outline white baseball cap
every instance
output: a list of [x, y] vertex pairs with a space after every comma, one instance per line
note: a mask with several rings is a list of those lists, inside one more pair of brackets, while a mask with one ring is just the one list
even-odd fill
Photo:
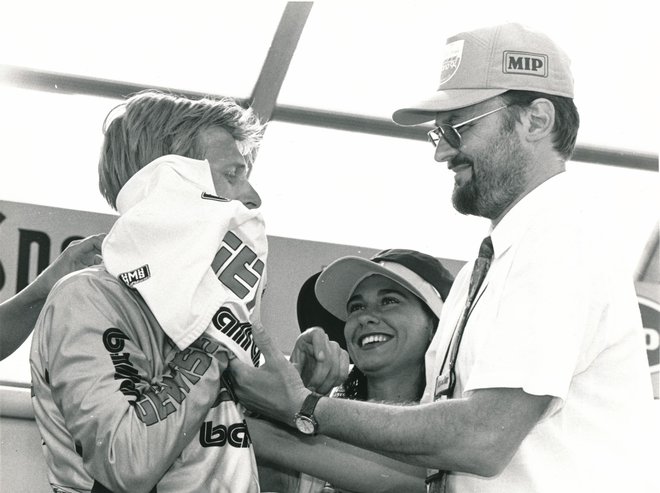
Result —
[[443, 53], [440, 84], [436, 93], [394, 112], [392, 118], [399, 125], [415, 125], [433, 120], [438, 112], [467, 107], [497, 96], [509, 90], [523, 90], [573, 98], [573, 79], [570, 69], [570, 61], [566, 54], [546, 35], [515, 23], [508, 23], [458, 34], [448, 39]]
[[321, 272], [315, 284], [315, 294], [322, 307], [334, 316], [343, 321], [347, 320], [347, 304], [359, 282], [372, 275], [381, 275], [396, 282], [418, 297], [440, 319], [443, 303], [453, 283], [453, 277], [440, 261], [429, 255], [414, 250], [390, 249], [380, 252], [370, 259], [353, 256], [342, 257], [329, 265]]

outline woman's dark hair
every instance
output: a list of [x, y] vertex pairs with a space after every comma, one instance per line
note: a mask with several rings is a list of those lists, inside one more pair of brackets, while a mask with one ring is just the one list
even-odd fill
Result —
[[365, 375], [354, 365], [343, 385], [343, 388], [337, 396], [352, 400], [367, 401], [367, 380]]

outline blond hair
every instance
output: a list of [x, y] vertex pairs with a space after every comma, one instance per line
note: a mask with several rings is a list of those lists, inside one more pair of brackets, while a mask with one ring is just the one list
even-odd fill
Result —
[[116, 210], [116, 198], [121, 188], [137, 171], [158, 157], [169, 154], [175, 154], [195, 159], [205, 159], [197, 138], [202, 131], [212, 127], [220, 127], [229, 132], [236, 141], [239, 150], [250, 167], [261, 140], [264, 127], [252, 110], [241, 107], [231, 98], [216, 99], [209, 97], [195, 100], [183, 96], [152, 90], [146, 90], [134, 95], [109, 113], [104, 123], [104, 139], [98, 166], [100, 191], [110, 205]]

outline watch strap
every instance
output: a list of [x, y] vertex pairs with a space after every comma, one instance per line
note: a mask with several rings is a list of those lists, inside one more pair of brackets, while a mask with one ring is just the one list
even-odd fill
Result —
[[314, 392], [311, 392], [305, 399], [300, 410], [298, 414], [309, 417], [313, 417], [316, 406], [322, 395]]

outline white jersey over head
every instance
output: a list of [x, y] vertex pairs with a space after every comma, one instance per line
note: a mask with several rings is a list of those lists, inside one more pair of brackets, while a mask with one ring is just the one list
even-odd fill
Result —
[[[225, 201], [199, 188], [188, 171], [208, 170], [208, 163], [168, 155], [151, 168], [150, 177], [132, 190], [131, 201], [104, 243], [104, 260], [113, 267], [98, 266], [74, 273], [60, 281], [51, 292], [35, 328], [30, 357], [35, 415], [43, 440], [50, 482], [55, 491], [136, 492], [182, 493], [189, 492], [259, 492], [256, 462], [241, 406], [235, 402], [222, 376], [232, 353], [257, 365], [260, 355], [251, 338], [251, 324], [258, 319], [259, 300], [263, 289], [267, 247], [261, 218], [236, 201]], [[199, 229], [198, 242], [192, 241]]]

